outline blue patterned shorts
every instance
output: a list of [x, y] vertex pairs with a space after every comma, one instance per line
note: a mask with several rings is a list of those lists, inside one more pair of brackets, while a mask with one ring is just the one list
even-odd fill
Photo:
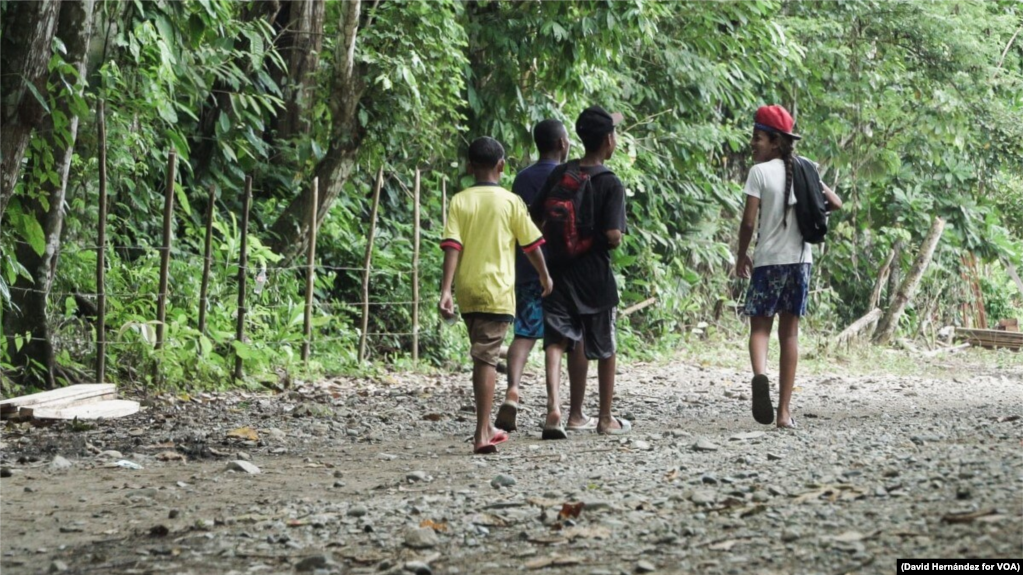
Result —
[[530, 283], [519, 284], [515, 285], [516, 307], [516, 313], [514, 325], [514, 336], [532, 339], [542, 339], [544, 335], [544, 318], [542, 302], [542, 287], [538, 280]]
[[782, 310], [800, 317], [805, 316], [809, 292], [811, 263], [798, 264], [776, 265], [757, 267], [753, 269], [744, 310], [744, 315], [758, 317], [772, 317]]

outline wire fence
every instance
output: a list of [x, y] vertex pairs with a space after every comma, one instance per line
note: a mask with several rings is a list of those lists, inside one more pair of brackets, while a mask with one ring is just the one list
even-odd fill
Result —
[[[96, 288], [90, 289], [55, 289], [51, 286], [36, 286], [21, 280], [8, 287], [13, 301], [24, 301], [35, 295], [58, 301], [73, 297], [78, 305], [78, 315], [91, 319], [98, 318], [94, 337], [73, 343], [79, 348], [95, 346], [97, 358], [97, 379], [103, 381], [107, 348], [126, 348], [134, 346], [152, 346], [158, 361], [164, 348], [199, 347], [200, 336], [209, 336], [205, 317], [209, 309], [235, 308], [236, 325], [233, 339], [225, 338], [221, 313], [216, 345], [240, 343], [254, 347], [289, 346], [302, 347], [302, 359], [308, 363], [310, 347], [337, 343], [358, 344], [358, 361], [366, 361], [368, 354], [368, 338], [402, 338], [401, 347], [411, 346], [410, 355], [417, 360], [420, 333], [418, 285], [412, 286], [413, 299], [375, 299], [371, 297], [371, 277], [382, 274], [393, 275], [393, 270], [379, 270], [372, 267], [372, 254], [381, 190], [385, 182], [383, 168], [378, 169], [373, 198], [372, 215], [368, 222], [366, 254], [362, 265], [315, 264], [316, 198], [318, 179], [313, 177], [313, 207], [305, 224], [309, 235], [302, 240], [310, 245], [305, 263], [293, 261], [283, 265], [254, 264], [247, 259], [248, 213], [253, 191], [251, 177], [246, 177], [244, 207], [238, 219], [240, 239], [232, 258], [195, 254], [194, 248], [182, 250], [173, 245], [174, 193], [177, 155], [172, 150], [169, 154], [163, 218], [163, 240], [162, 245], [106, 243], [105, 217], [100, 219], [98, 233], [101, 243], [94, 245], [61, 245], [59, 255], [72, 256], [93, 252], [97, 254]], [[169, 286], [169, 262], [175, 258], [198, 259], [202, 264], [202, 290], [197, 302], [186, 301], [189, 296], [178, 296], [174, 310], [197, 305], [200, 311], [198, 325], [190, 325], [184, 335], [176, 327], [167, 335], [166, 310], [175, 293]], [[156, 280], [150, 276], [138, 282], [137, 289], [107, 289], [103, 255], [109, 251], [131, 251], [160, 255], [159, 290], [145, 290], [144, 282]], [[275, 310], [303, 308], [306, 318], [304, 329], [294, 331], [295, 338], [269, 337], [252, 340], [245, 333], [246, 327], [255, 324], [252, 316]], [[338, 301], [329, 297], [316, 299], [314, 277], [334, 273], [348, 273], [362, 276], [362, 297], [357, 301]], [[119, 326], [106, 324], [106, 305], [110, 302], [121, 304], [131, 301], [156, 302], [154, 316], [126, 322]], [[371, 310], [388, 306], [411, 307], [408, 330], [372, 330], [369, 322]], [[320, 316], [361, 311], [361, 327], [341, 335], [336, 333], [338, 326], [321, 327], [316, 334], [310, 319], [314, 312]], [[304, 290], [294, 287], [294, 294], [268, 288], [269, 278], [282, 274], [303, 272], [307, 277]], [[29, 342], [54, 343], [51, 329], [7, 335], [19, 347]], [[408, 272], [413, 282], [418, 284], [419, 240], [419, 211], [417, 205], [413, 224], [416, 236]], [[211, 187], [209, 209], [206, 220], [205, 253], [210, 255], [216, 211], [215, 196]], [[234, 281], [236, 290], [218, 291], [212, 298], [207, 290], [211, 277], [220, 285]], [[243, 356], [236, 352], [235, 377], [242, 378]], [[100, 203], [106, 203], [105, 171], [101, 170]], [[417, 169], [412, 197], [419, 202], [420, 175]], [[104, 121], [100, 115], [101, 146], [105, 150]], [[22, 240], [13, 240], [14, 245], [36, 247]]]

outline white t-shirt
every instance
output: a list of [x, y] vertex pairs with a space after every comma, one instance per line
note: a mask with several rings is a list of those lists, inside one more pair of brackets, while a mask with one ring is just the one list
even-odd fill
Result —
[[754, 267], [806, 263], [812, 263], [811, 245], [803, 242], [794, 210], [789, 213], [787, 227], [784, 222], [786, 209], [797, 202], [791, 187], [787, 194], [784, 193], [786, 178], [784, 161], [779, 158], [754, 165], [750, 170], [744, 191], [746, 194], [760, 199], [758, 236], [753, 257]]

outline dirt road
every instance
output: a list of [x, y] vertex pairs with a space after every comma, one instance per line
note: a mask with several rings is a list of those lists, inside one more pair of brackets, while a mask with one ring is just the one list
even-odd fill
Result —
[[[536, 377], [525, 387], [527, 411], [520, 417], [520, 429], [496, 456], [471, 456], [472, 398], [467, 374], [432, 376], [409, 374], [318, 382], [278, 396], [231, 393], [160, 399], [141, 414], [83, 429], [62, 424], [47, 428], [6, 427], [2, 437], [2, 464], [12, 475], [0, 480], [0, 566], [3, 574], [70, 573], [500, 573], [533, 570], [562, 573], [893, 573], [896, 558], [1023, 557], [1023, 369], [998, 367], [985, 352], [973, 352], [947, 369], [929, 367], [928, 375], [896, 377], [879, 374], [800, 376], [793, 400], [799, 430], [781, 431], [756, 424], [750, 415], [746, 372], [684, 364], [624, 366], [619, 377], [617, 408], [636, 425], [631, 436], [613, 439], [585, 433], [560, 442], [539, 441], [543, 387]], [[258, 475], [226, 469], [236, 459], [258, 467]], [[139, 471], [115, 466], [122, 459], [142, 466]], [[595, 411], [594, 381], [587, 402]]]

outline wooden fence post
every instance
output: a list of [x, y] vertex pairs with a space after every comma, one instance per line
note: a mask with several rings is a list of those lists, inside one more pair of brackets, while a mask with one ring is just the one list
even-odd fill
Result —
[[210, 184], [206, 217], [203, 269], [201, 281], [199, 317], [198, 322], [198, 329], [201, 335], [205, 335], [207, 314], [209, 277], [211, 269], [211, 265], [213, 222], [215, 211], [215, 203], [216, 197], [214, 184]]
[[302, 360], [307, 363], [309, 358], [312, 332], [311, 320], [315, 272], [315, 251], [317, 232], [318, 177], [314, 177], [312, 184], [312, 199], [310, 213], [310, 219], [306, 290], [306, 295], [304, 319], [304, 341], [302, 351]]
[[162, 348], [165, 334], [166, 304], [168, 293], [169, 266], [172, 225], [172, 215], [174, 204], [174, 190], [176, 163], [176, 151], [169, 152], [165, 196], [163, 227], [163, 236], [159, 284], [157, 318], [157, 339], [155, 349], [158, 350]]
[[371, 218], [363, 269], [364, 273], [362, 290], [363, 302], [362, 318], [359, 351], [359, 362], [365, 361], [367, 346], [367, 337], [369, 313], [369, 293], [370, 269], [380, 195], [383, 184], [383, 166], [378, 171], [372, 202]]
[[105, 351], [106, 347], [105, 332], [105, 254], [107, 207], [107, 170], [105, 111], [105, 102], [101, 99], [98, 104], [99, 170], [99, 204], [98, 227], [96, 281], [97, 295], [97, 319], [96, 324], [97, 340], [96, 379], [97, 383], [103, 383], [105, 379]]
[[413, 362], [418, 362], [419, 356], [419, 271], [420, 245], [420, 204], [421, 172], [418, 167], [415, 172], [414, 188], [413, 192], [414, 198], [414, 233], [413, 256], [413, 280], [412, 347], [412, 354]]
[[[247, 176], [245, 182], [245, 194], [243, 204], [238, 280], [238, 306], [236, 330], [236, 340], [239, 344], [243, 344], [244, 324], [246, 312], [245, 303], [247, 271], [247, 238], [250, 206], [252, 195], [252, 176]], [[243, 360], [236, 348], [235, 355], [234, 379], [241, 379], [242, 375]]]

